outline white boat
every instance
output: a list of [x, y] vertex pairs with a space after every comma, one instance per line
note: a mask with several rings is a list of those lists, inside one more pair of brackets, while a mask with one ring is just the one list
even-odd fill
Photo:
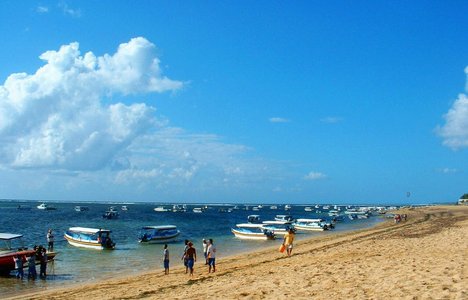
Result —
[[263, 228], [273, 232], [276, 235], [285, 235], [291, 228], [294, 229], [294, 227], [291, 222], [283, 221], [263, 221]]
[[57, 209], [53, 206], [49, 205], [45, 203], [41, 203], [41, 204], [37, 206], [37, 209], [44, 210], [55, 210]]
[[173, 205], [172, 210], [172, 212], [186, 212], [187, 210], [186, 205]]
[[273, 210], [277, 210], [279, 208], [275, 205], [273, 205], [269, 207], [271, 208], [269, 209]]
[[238, 224], [237, 223], [236, 228], [231, 228], [231, 232], [235, 235], [235, 237], [242, 239], [265, 240], [273, 240], [275, 239], [275, 235], [273, 232], [263, 228], [263, 224], [258, 224], [246, 223], [244, 224]]
[[172, 225], [162, 225], [160, 226], [146, 226], [142, 227], [141, 232], [139, 238], [139, 243], [164, 243], [176, 240], [180, 233], [176, 226]]
[[328, 230], [328, 225], [324, 224], [322, 219], [297, 219], [293, 224], [295, 229], [299, 230], [314, 231], [321, 231]]
[[291, 222], [295, 219], [290, 215], [276, 215], [275, 217], [275, 221]]
[[128, 211], [128, 207], [126, 205], [122, 205], [121, 208], [122, 211]]
[[155, 210], [153, 211], [158, 212], [166, 212], [170, 210], [163, 207], [164, 206], [160, 206], [153, 209]]
[[247, 217], [247, 221], [250, 223], [257, 223], [255, 224], [261, 223], [261, 220], [259, 215], [250, 215]]
[[111, 206], [103, 215], [103, 218], [108, 219], [117, 219], [119, 216], [119, 214], [115, 208], [116, 207]]
[[72, 227], [65, 232], [64, 236], [68, 243], [73, 246], [100, 250], [105, 249], [115, 249], [115, 244], [110, 237], [111, 230], [102, 229], [98, 229], [81, 227]]
[[88, 211], [89, 209], [89, 207], [85, 206], [76, 206], [75, 205], [74, 210], [78, 212]]
[[334, 216], [339, 216], [339, 211], [335, 210], [330, 210], [328, 213], [328, 215], [333, 217]]
[[311, 212], [314, 210], [310, 207], [306, 207], [303, 209], [307, 212]]
[[252, 211], [258, 211], [261, 209], [257, 206], [254, 206], [252, 209]]
[[285, 205], [284, 209], [287, 211], [291, 209], [292, 208], [291, 205]]
[[196, 213], [202, 213], [203, 212], [203, 208], [198, 207], [194, 207], [196, 208], [193, 208], [193, 212]]

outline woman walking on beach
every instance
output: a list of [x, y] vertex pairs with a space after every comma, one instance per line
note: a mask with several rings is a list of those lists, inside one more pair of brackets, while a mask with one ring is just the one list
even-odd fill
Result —
[[169, 273], [169, 253], [168, 246], [169, 245], [165, 244], [163, 253], [164, 263], [165, 275], [168, 275]]
[[193, 243], [189, 242], [188, 244], [188, 248], [186, 252], [187, 261], [187, 265], [190, 270], [190, 276], [193, 277], [194, 265], [195, 260], [196, 262], [196, 250], [193, 246]]
[[284, 237], [283, 244], [286, 247], [288, 256], [291, 256], [292, 251], [293, 247], [293, 242], [295, 237], [294, 230], [295, 229], [290, 228]]

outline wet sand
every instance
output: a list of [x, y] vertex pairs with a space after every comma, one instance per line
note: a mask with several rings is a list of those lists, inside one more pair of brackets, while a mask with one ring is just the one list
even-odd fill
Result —
[[182, 268], [173, 269], [166, 277], [161, 270], [129, 277], [120, 277], [91, 284], [76, 285], [42, 291], [24, 293], [11, 296], [7, 299], [183, 299], [276, 299], [283, 298], [310, 299], [394, 299], [468, 299], [467, 287], [468, 239], [468, 206], [435, 206], [402, 211], [408, 214], [408, 220], [398, 224], [388, 221], [370, 229], [325, 236], [297, 242], [290, 258], [279, 252], [276, 246], [263, 250], [222, 259], [217, 262], [217, 273], [207, 275], [207, 268], [199, 260], [195, 265], [195, 276], [191, 279]]

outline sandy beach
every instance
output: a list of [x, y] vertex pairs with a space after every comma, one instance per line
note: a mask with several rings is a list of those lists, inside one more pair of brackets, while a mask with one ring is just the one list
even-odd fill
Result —
[[25, 294], [11, 295], [8, 299], [200, 299], [278, 299], [282, 298], [313, 299], [468, 299], [467, 287], [468, 239], [468, 206], [434, 206], [401, 211], [408, 214], [408, 221], [397, 224], [389, 221], [369, 229], [314, 238], [296, 243], [291, 258], [279, 252], [276, 246], [259, 251], [221, 259], [217, 263], [217, 273], [207, 275], [207, 269], [199, 260], [195, 266], [195, 275], [191, 280], [182, 268], [172, 269], [171, 274], [164, 276], [161, 270], [130, 277], [121, 277], [92, 284], [68, 286]]

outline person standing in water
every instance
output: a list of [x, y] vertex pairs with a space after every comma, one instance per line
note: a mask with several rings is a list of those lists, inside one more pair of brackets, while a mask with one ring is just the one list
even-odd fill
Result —
[[47, 251], [50, 252], [52, 252], [54, 248], [54, 236], [52, 232], [52, 229], [49, 229], [46, 238], [47, 236], [48, 247]]

